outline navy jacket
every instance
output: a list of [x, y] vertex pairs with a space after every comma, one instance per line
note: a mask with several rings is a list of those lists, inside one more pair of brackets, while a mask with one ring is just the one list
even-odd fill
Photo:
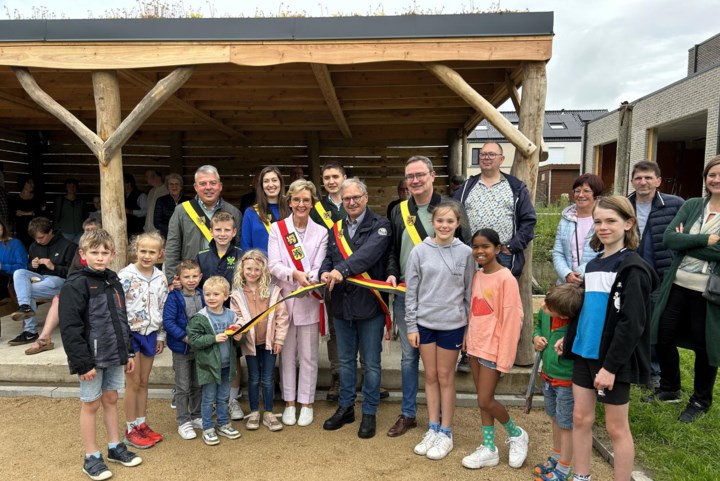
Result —
[[232, 288], [235, 269], [243, 255], [243, 250], [234, 245], [231, 245], [222, 260], [218, 254], [215, 240], [211, 240], [208, 249], [202, 250], [197, 254], [196, 260], [200, 266], [201, 271], [203, 276], [199, 288], [203, 286], [205, 281], [210, 277], [215, 276], [221, 276], [226, 278]]
[[61, 289], [59, 307], [60, 331], [71, 374], [85, 374], [94, 368], [104, 368], [127, 364], [128, 359], [133, 352], [130, 330], [127, 318], [124, 292], [116, 273], [108, 269], [101, 272], [94, 271], [86, 267], [71, 274]]
[[[168, 346], [172, 352], [187, 354], [192, 352], [191, 346], [183, 341], [186, 334], [188, 319], [186, 313], [186, 303], [181, 289], [173, 289], [169, 293], [164, 305], [163, 316], [163, 326], [167, 334], [166, 341]], [[203, 292], [200, 288], [196, 288], [196, 292], [199, 293], [202, 305], [205, 308], [205, 304]]]
[[[509, 182], [514, 198], [513, 235], [509, 242], [508, 248], [512, 255], [511, 271], [515, 277], [519, 277], [522, 273], [525, 261], [524, 250], [534, 237], [534, 228], [537, 221], [536, 213], [526, 185], [516, 177], [500, 172]], [[470, 192], [480, 180], [480, 174], [472, 176], [453, 193], [452, 197], [464, 205]]]
[[[388, 220], [367, 208], [362, 222], [358, 227], [353, 238], [348, 240], [353, 252], [346, 261], [341, 254], [333, 231], [329, 232], [326, 258], [320, 267], [319, 274], [337, 269], [345, 278], [365, 272], [373, 279], [384, 281], [386, 277], [385, 272], [386, 254], [391, 241], [391, 226]], [[346, 320], [362, 320], [372, 318], [383, 312], [375, 296], [370, 290], [343, 282], [335, 285], [332, 292], [331, 315], [335, 318]], [[343, 231], [347, 234], [346, 219], [343, 219]]]
[[191, 198], [182, 194], [177, 204], [171, 194], [168, 194], [160, 197], [156, 201], [154, 210], [153, 223], [155, 228], [161, 233], [164, 238], [167, 238], [168, 234], [168, 226], [171, 218], [177, 206]]
[[[675, 252], [667, 247], [663, 241], [663, 235], [667, 227], [678, 212], [684, 201], [681, 197], [656, 192], [645, 229], [637, 252], [651, 265], [662, 280], [665, 271], [669, 269], [675, 256]], [[628, 196], [636, 212], [636, 192]]]

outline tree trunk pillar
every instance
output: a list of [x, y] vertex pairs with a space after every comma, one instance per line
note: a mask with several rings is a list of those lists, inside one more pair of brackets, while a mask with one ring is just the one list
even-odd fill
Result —
[[448, 133], [448, 144], [449, 148], [448, 157], [448, 186], [450, 183], [450, 179], [455, 175], [462, 174], [462, 157], [463, 149], [462, 136], [459, 136], [457, 131], [451, 129]]
[[[109, 267], [116, 272], [127, 264], [127, 227], [125, 207], [122, 158], [121, 149], [117, 149], [111, 158], [99, 159], [100, 176], [101, 207], [103, 228], [107, 230], [114, 239], [117, 255]], [[94, 71], [92, 75], [97, 118], [97, 134], [104, 142], [108, 139], [121, 123], [121, 106], [119, 85], [116, 73], [112, 71]]]
[[[543, 138], [544, 115], [547, 85], [545, 62], [526, 62], [523, 67], [521, 108], [519, 114], [519, 130], [535, 145], [541, 145]], [[532, 286], [533, 273], [532, 268], [532, 251], [533, 245], [531, 242], [525, 251], [526, 261], [525, 266], [519, 281], [520, 292], [522, 299], [524, 315], [523, 325], [515, 363], [519, 365], [532, 365], [534, 358], [534, 349], [532, 343], [533, 319]], [[527, 157], [517, 148], [512, 168], [510, 173], [517, 177], [527, 185], [532, 200], [534, 204], [537, 184], [538, 168], [541, 152], [538, 147]]]

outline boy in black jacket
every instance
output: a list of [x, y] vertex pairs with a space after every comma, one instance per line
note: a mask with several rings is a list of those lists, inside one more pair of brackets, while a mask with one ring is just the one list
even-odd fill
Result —
[[128, 466], [137, 466], [143, 461], [120, 442], [117, 410], [118, 390], [124, 387], [125, 371], [132, 372], [134, 368], [134, 356], [126, 313], [124, 293], [116, 273], [105, 268], [115, 254], [114, 241], [107, 231], [101, 229], [85, 233], [80, 240], [80, 254], [88, 266], [71, 274], [61, 290], [59, 306], [60, 330], [71, 374], [78, 374], [80, 381], [80, 431], [86, 453], [82, 470], [93, 480], [105, 480], [112, 476], [96, 444], [96, 416], [99, 406], [103, 405], [105, 426], [108, 437], [108, 461], [115, 462]]

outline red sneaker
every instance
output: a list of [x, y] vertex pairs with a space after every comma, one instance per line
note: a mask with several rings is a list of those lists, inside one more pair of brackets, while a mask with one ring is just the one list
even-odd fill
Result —
[[141, 431], [135, 428], [130, 431], [125, 431], [125, 438], [124, 442], [138, 449], [146, 449], [155, 446], [155, 441], [148, 437]]
[[142, 433], [142, 434], [156, 443], [163, 441], [163, 436], [161, 434], [154, 431], [146, 424], [148, 423], [143, 423], [135, 428]]

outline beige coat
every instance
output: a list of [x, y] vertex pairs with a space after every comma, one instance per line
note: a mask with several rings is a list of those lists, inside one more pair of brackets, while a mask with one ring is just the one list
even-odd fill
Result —
[[[278, 344], [283, 345], [288, 331], [289, 323], [288, 313], [284, 302], [282, 302], [267, 316], [267, 329], [265, 346], [267, 350], [272, 351], [274, 344]], [[248, 308], [244, 301], [241, 292], [235, 290], [231, 293], [230, 300], [230, 308], [238, 315], [238, 324], [245, 325], [252, 319]], [[243, 338], [241, 346], [242, 355], [256, 356], [255, 339], [255, 328], [253, 326]], [[281, 297], [281, 289], [276, 285], [271, 283], [270, 290], [270, 297], [269, 306], [275, 305]]]

